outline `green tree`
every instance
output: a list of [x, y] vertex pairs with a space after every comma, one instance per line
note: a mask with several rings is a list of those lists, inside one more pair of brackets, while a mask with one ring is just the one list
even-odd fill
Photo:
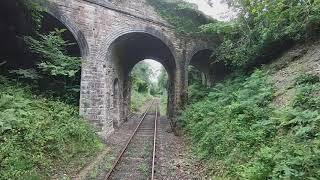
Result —
[[219, 37], [221, 43], [214, 55], [215, 60], [223, 62], [234, 67], [239, 67], [250, 66], [263, 63], [277, 56], [293, 44], [305, 41], [318, 35], [320, 31], [320, 0], [278, 0], [274, 1], [266, 0], [227, 0], [228, 4], [239, 12], [239, 16], [236, 20], [229, 23], [213, 23], [205, 25], [201, 27], [204, 33], [211, 34], [215, 34]]
[[149, 65], [145, 62], [140, 62], [134, 67], [131, 74], [132, 82], [132, 86], [135, 91], [142, 93], [147, 93], [150, 89], [152, 84], [150, 78], [152, 74], [152, 70]]

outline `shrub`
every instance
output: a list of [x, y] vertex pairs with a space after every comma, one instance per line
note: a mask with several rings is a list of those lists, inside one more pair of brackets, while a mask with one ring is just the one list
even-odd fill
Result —
[[320, 88], [320, 84], [316, 77], [303, 75], [297, 78], [296, 88], [297, 90], [293, 105], [282, 109], [277, 109], [273, 108], [272, 103], [274, 93], [273, 84], [269, 79], [267, 73], [263, 71], [257, 70], [247, 78], [243, 75], [228, 79], [210, 89], [208, 97], [196, 103], [189, 105], [182, 115], [181, 120], [186, 130], [193, 139], [196, 154], [201, 158], [207, 160], [212, 169], [213, 176], [217, 176], [228, 177], [232, 179], [320, 179], [320, 173], [319, 171], [320, 167], [320, 140], [319, 136], [320, 128], [320, 117], [319, 106], [320, 102], [318, 95]]
[[0, 76], [0, 140], [1, 144], [0, 149], [0, 175], [1, 179], [24, 179], [32, 177], [39, 179], [47, 178], [55, 173], [55, 170], [78, 168], [102, 148], [102, 144], [95, 134], [93, 129], [88, 123], [78, 116], [78, 108], [73, 106], [67, 105], [61, 102], [49, 100], [41, 97], [32, 95], [31, 90], [27, 87], [21, 87], [13, 84]]

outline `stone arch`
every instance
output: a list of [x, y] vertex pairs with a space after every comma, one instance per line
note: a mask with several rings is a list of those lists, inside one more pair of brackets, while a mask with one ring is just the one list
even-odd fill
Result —
[[84, 34], [80, 29], [75, 22], [74, 22], [66, 15], [62, 12], [60, 11], [58, 6], [53, 3], [46, 2], [41, 4], [46, 8], [46, 12], [55, 18], [59, 21], [66, 26], [66, 27], [72, 34], [76, 40], [78, 45], [79, 45], [80, 50], [82, 59], [86, 59], [86, 58], [89, 54], [89, 48], [87, 40]]
[[190, 65], [194, 66], [197, 70], [199, 70], [201, 74], [201, 80], [203, 85], [211, 86], [212, 84], [213, 79], [212, 78], [211, 65], [209, 61], [211, 55], [213, 51], [212, 49], [204, 47], [198, 47], [191, 52], [187, 59], [187, 61], [185, 65], [186, 73], [186, 83], [189, 84], [189, 74], [188, 69]]
[[206, 46], [208, 45], [202, 45], [204, 46], [200, 46], [193, 49], [187, 56], [186, 60], [185, 67], [188, 67], [190, 64], [193, 57], [198, 53], [202, 51], [206, 51], [207, 50], [213, 52], [214, 50], [213, 48]]
[[107, 79], [112, 76], [118, 78], [119, 78], [121, 92], [120, 119], [121, 122], [125, 121], [130, 109], [131, 86], [130, 75], [132, 68], [139, 62], [148, 58], [160, 62], [166, 69], [170, 79], [169, 94], [173, 94], [167, 102], [173, 107], [174, 106], [175, 82], [176, 61], [174, 47], [170, 40], [161, 32], [156, 29], [149, 27], [141, 27], [139, 28], [135, 28], [123, 29], [110, 35], [102, 47], [106, 47], [98, 55], [97, 59], [104, 59], [107, 66], [112, 68], [115, 73], [111, 75], [107, 75]]

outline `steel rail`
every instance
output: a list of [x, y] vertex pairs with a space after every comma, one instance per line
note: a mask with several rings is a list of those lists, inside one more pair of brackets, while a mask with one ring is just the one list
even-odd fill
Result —
[[133, 133], [127, 142], [125, 146], [122, 150], [120, 154], [117, 158], [111, 169], [107, 175], [105, 177], [106, 180], [108, 180], [113, 172], [115, 168], [119, 162], [121, 158], [127, 149], [132, 140], [142, 123], [146, 116], [148, 112], [151, 108], [154, 102], [154, 99], [153, 99], [150, 106], [147, 108], [143, 115], [143, 116], [140, 121]]
[[154, 180], [155, 172], [155, 166], [156, 150], [156, 145], [157, 133], [157, 129], [158, 113], [158, 107], [157, 104], [155, 109], [156, 113], [155, 118], [154, 133], [153, 146], [153, 153], [152, 168], [152, 173], [151, 180]]

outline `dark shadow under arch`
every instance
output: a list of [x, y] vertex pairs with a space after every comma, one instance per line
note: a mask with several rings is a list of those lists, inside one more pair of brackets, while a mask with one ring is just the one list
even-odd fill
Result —
[[201, 80], [203, 85], [210, 86], [214, 84], [217, 81], [221, 80], [229, 71], [227, 66], [222, 63], [224, 62], [215, 62], [212, 58], [213, 50], [209, 49], [200, 49], [202, 50], [197, 50], [193, 52], [192, 56], [188, 59], [187, 66], [192, 66], [194, 67], [202, 73], [201, 77], [202, 76]]
[[76, 24], [75, 22], [74, 22], [60, 11], [59, 6], [53, 3], [45, 1], [41, 3], [45, 8], [48, 14], [52, 15], [54, 17], [59, 21], [66, 26], [68, 30], [72, 33], [77, 42], [78, 46], [79, 45], [81, 53], [81, 56], [84, 60], [89, 54], [89, 48], [87, 40], [84, 34]]

